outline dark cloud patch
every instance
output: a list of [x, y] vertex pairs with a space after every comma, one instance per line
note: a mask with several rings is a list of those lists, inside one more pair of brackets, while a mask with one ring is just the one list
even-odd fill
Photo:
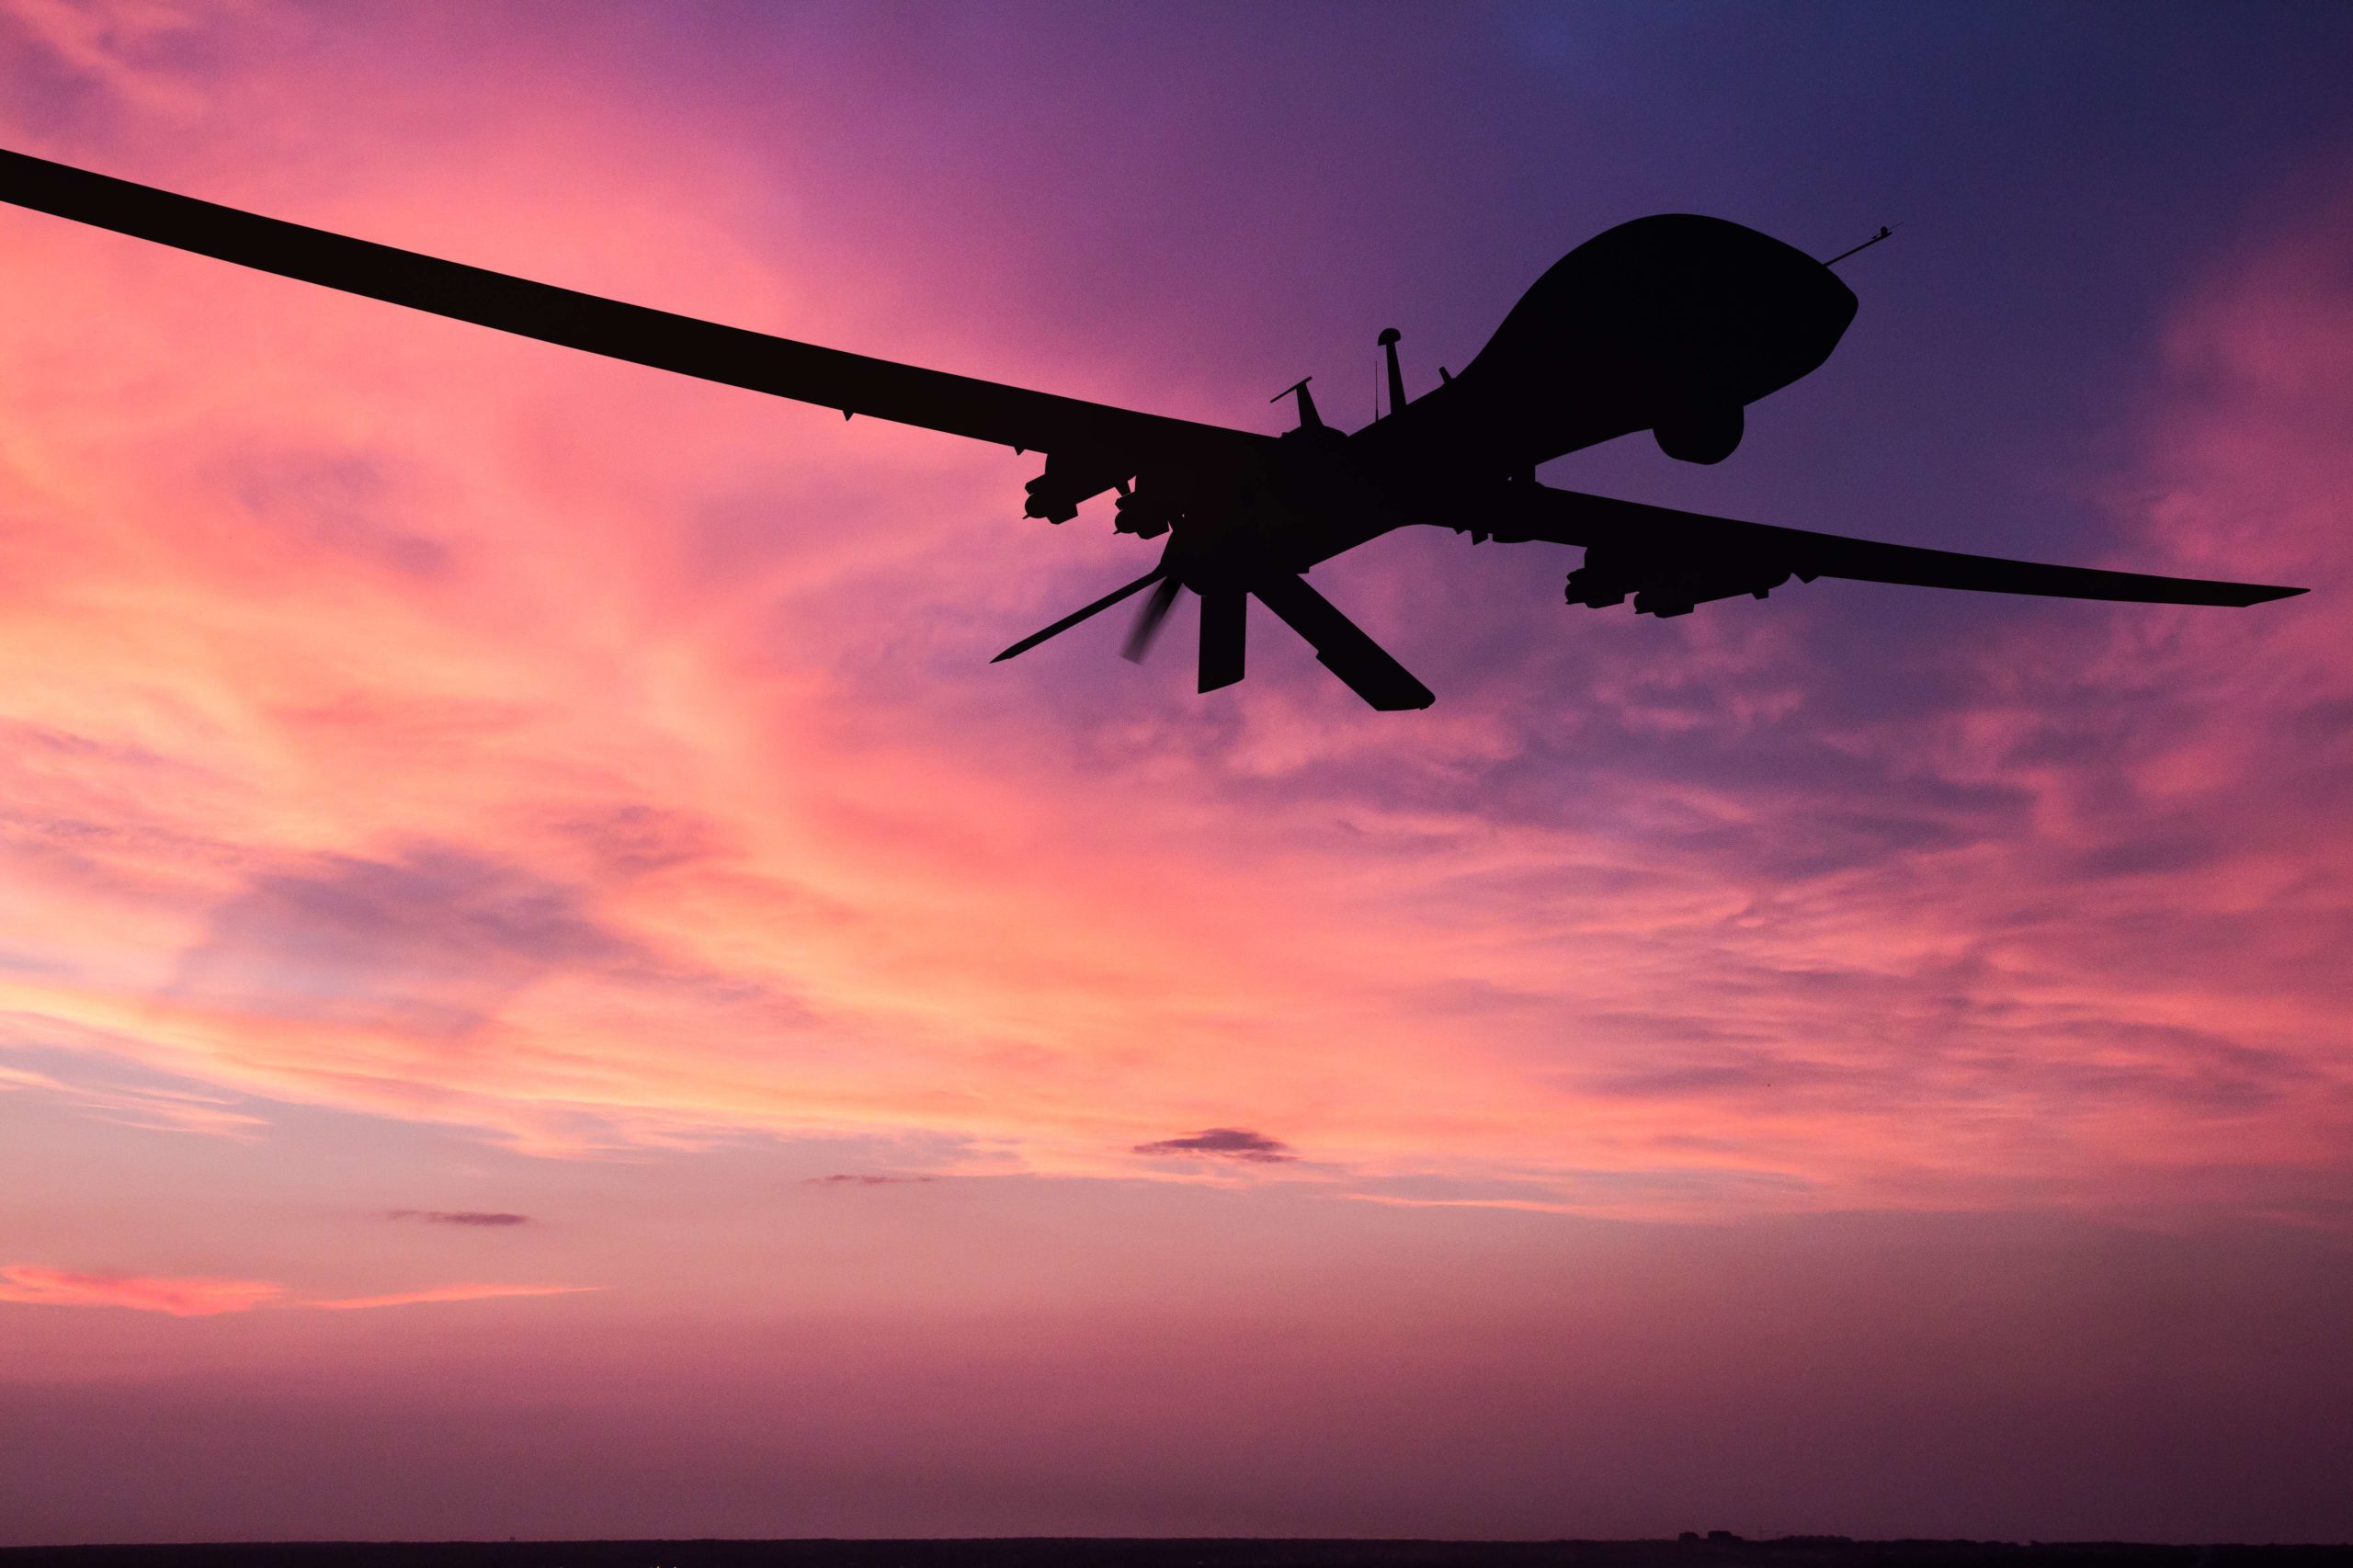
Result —
[[1540, 993], [1506, 986], [1474, 978], [1457, 978], [1407, 988], [1398, 994], [1400, 1002], [1420, 1013], [1444, 1017], [1484, 1017], [1536, 1012], [1555, 1005], [1552, 998]]
[[2081, 853], [2075, 858], [2074, 870], [2079, 877], [2104, 878], [2161, 875], [2201, 869], [2216, 862], [2223, 855], [2222, 846], [2212, 835], [2201, 833], [2148, 836], [2108, 845]]
[[113, 768], [144, 770], [189, 776], [199, 775], [202, 771], [190, 763], [133, 744], [97, 739], [76, 733], [10, 720], [0, 721], [0, 749], [12, 759], [30, 752], [73, 763], [99, 763]]
[[356, 559], [406, 578], [428, 579], [445, 576], [450, 565], [449, 546], [404, 524], [414, 512], [412, 485], [394, 462], [379, 453], [347, 450], [247, 452], [226, 460], [225, 486], [248, 517], [285, 537], [311, 547]]
[[[1830, 807], [1803, 812], [1804, 834], [1778, 831], [1750, 835], [1742, 846], [1749, 851], [1755, 873], [1776, 882], [1880, 867], [1914, 856], [1965, 846], [1987, 835], [2011, 801], [2001, 792], [1989, 791], [1968, 812], [1947, 816], [1895, 811], [1881, 812]], [[1803, 808], [1786, 801], [1792, 818]]]
[[563, 824], [564, 835], [593, 855], [606, 870], [622, 876], [642, 875], [710, 858], [718, 849], [718, 830], [706, 817], [637, 801], [583, 814]]
[[[2008, 1055], [1982, 1058], [1977, 1069], [1988, 1077], [2027, 1082], [2054, 1105], [2099, 1105], [2133, 1100], [2159, 1103], [2186, 1114], [2230, 1117], [2266, 1110], [2291, 1094], [2312, 1093], [2325, 1081], [2311, 1062], [2290, 1053], [2254, 1046], [2209, 1031], [2173, 1026], [2090, 1018], [2045, 1022], [2036, 1029], [2034, 1044]], [[2049, 1054], [2048, 1041], [2064, 1041], [2076, 1048], [2064, 1055]]]
[[803, 1184], [825, 1187], [874, 1187], [931, 1183], [939, 1179], [937, 1176], [927, 1174], [907, 1175], [838, 1173], [805, 1178]]
[[419, 1033], [459, 1034], [473, 1028], [512, 994], [547, 972], [586, 967], [644, 969], [650, 960], [640, 948], [598, 923], [575, 890], [526, 869], [451, 846], [423, 846], [392, 861], [326, 856], [300, 869], [261, 875], [215, 913], [205, 938], [186, 955], [177, 979], [180, 993], [300, 1017], [392, 1017]]
[[[1814, 1190], [1817, 1184], [1801, 1174], [1762, 1167], [1710, 1165], [1620, 1168], [1567, 1167], [1547, 1174], [1542, 1180], [1477, 1181], [1427, 1175], [1412, 1176], [1368, 1183], [1355, 1196], [1407, 1205], [1521, 1207], [1590, 1206], [1599, 1211], [1632, 1202], [1704, 1203], [1753, 1201], [1761, 1195], [1785, 1196]], [[1597, 1211], [1586, 1221], [1613, 1222]]]
[[1365, 1180], [1355, 1191], [1356, 1196], [1378, 1200], [1418, 1204], [1509, 1204], [1548, 1205], [1560, 1203], [1563, 1193], [1548, 1178], [1455, 1176], [1428, 1171]]
[[1767, 1026], [1744, 1019], [1735, 1010], [1720, 1015], [1702, 1015], [1686, 1012], [1600, 1011], [1586, 1015], [1583, 1020], [1597, 1036], [1647, 1045], [1688, 1048], [1697, 1045], [1745, 1047], [1768, 1043], [1779, 1037]]
[[2286, 717], [2286, 729], [2301, 743], [2338, 743], [2353, 732], [2353, 697], [2337, 697], [2310, 703], [2293, 710]]
[[1255, 1163], [1284, 1163], [1298, 1159], [1287, 1144], [1247, 1129], [1212, 1128], [1190, 1135], [1133, 1145], [1134, 1153], [1155, 1157], [1177, 1155], [1219, 1157]]
[[523, 1225], [529, 1222], [529, 1216], [506, 1211], [433, 1210], [399, 1209], [386, 1211], [384, 1218], [394, 1221], [414, 1221], [427, 1223], [484, 1228], [499, 1228]]
[[1737, 1095], [1779, 1088], [1810, 1085], [1840, 1076], [1837, 1071], [1822, 1064], [1777, 1057], [1764, 1052], [1740, 1054], [1711, 1062], [1691, 1062], [1597, 1076], [1586, 1080], [1584, 1086], [1591, 1092], [1618, 1098], [1668, 1099]]

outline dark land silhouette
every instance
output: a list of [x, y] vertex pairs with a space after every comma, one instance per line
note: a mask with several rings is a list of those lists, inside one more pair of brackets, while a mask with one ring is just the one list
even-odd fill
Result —
[[1480, 543], [1544, 541], [1584, 548], [1584, 562], [1567, 577], [1568, 602], [1668, 618], [1707, 602], [1827, 577], [2029, 595], [2216, 606], [2248, 606], [2302, 590], [2029, 562], [1746, 522], [1564, 490], [1536, 482], [1540, 463], [1622, 436], [1648, 430], [1667, 455], [1694, 464], [1722, 461], [1741, 443], [1745, 408], [1822, 366], [1856, 314], [1858, 298], [1825, 262], [1733, 222], [1683, 213], [1646, 217], [1613, 228], [1573, 250], [1537, 279], [1474, 359], [1409, 400], [1392, 328], [1378, 336], [1387, 358], [1388, 412], [1353, 433], [1325, 424], [1306, 378], [1275, 398], [1294, 400], [1296, 426], [1279, 437], [1142, 413], [831, 349], [557, 288], [237, 210], [15, 153], [0, 151], [0, 200], [262, 270], [650, 367], [1044, 455], [1025, 511], [1057, 525], [1111, 491], [1118, 531], [1167, 541], [1152, 571], [996, 655], [1007, 659], [1148, 588], [1124, 651], [1141, 660], [1180, 591], [1199, 597], [1199, 689], [1208, 692], [1245, 678], [1249, 600], [1255, 598], [1313, 647], [1321, 662], [1376, 710], [1427, 708], [1434, 694], [1305, 580], [1313, 567], [1403, 526], [1445, 526]]
[[1853, 1540], [1843, 1537], [1804, 1536], [1749, 1540], [1716, 1530], [1675, 1540], [1506, 1542], [1352, 1540], [1014, 1539], [879, 1540], [670, 1540], [537, 1542], [295, 1543], [0, 1548], [0, 1568], [2334, 1568], [2348, 1560], [2348, 1548], [2336, 1546], [2162, 1545], [2114, 1542], [2031, 1543], [1961, 1540]]

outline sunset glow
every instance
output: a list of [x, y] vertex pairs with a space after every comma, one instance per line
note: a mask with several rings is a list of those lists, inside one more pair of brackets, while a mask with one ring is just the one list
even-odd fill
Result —
[[991, 653], [1151, 564], [1098, 503], [1060, 529], [1017, 517], [1036, 459], [588, 358], [0, 208], [0, 1425], [43, 1439], [0, 1446], [0, 1541], [381, 1537], [1048, 1533], [1635, 1535], [1708, 1526], [1878, 1533], [2293, 1540], [2353, 1536], [2342, 1411], [2353, 1403], [2353, 125], [2330, 78], [2346, 17], [2185, 13], [2105, 37], [2079, 14], [1883, 12], [1834, 38], [1768, 10], [1095, 10], [400, 6], [0, 0], [0, 145], [307, 223], [789, 336], [1195, 419], [1278, 430], [1267, 394], [1309, 370], [1349, 426], [1369, 415], [1373, 333], [1395, 321], [1416, 390], [1468, 360], [1520, 290], [1572, 244], [1641, 211], [1715, 210], [1825, 256], [1893, 220], [1912, 225], [1844, 270], [1864, 303], [1836, 357], [1750, 414], [1748, 445], [1704, 471], [1630, 437], [1545, 471], [1592, 491], [1927, 545], [2310, 587], [2247, 611], [2010, 600], [1826, 581], [1664, 621], [1561, 605], [1574, 551], [1413, 529], [1319, 570], [1316, 582], [1440, 694], [1427, 713], [1371, 713], [1262, 615], [1245, 684], [1198, 698], [1177, 651], [1131, 666], [1102, 623], [995, 666]]

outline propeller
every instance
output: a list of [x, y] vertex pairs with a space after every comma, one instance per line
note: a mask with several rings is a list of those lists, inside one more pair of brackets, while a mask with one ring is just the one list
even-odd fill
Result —
[[1169, 609], [1182, 586], [1174, 577], [1164, 575], [1139, 611], [1122, 650], [1123, 657], [1131, 663], [1141, 664], [1146, 656]]

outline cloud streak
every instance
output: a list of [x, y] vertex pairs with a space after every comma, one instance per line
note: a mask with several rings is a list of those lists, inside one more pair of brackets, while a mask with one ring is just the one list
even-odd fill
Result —
[[28, 1305], [114, 1307], [185, 1317], [214, 1316], [282, 1303], [284, 1287], [268, 1281], [199, 1277], [164, 1277], [82, 1272], [20, 1265], [0, 1267], [0, 1301]]
[[200, 1277], [174, 1277], [75, 1271], [28, 1265], [0, 1267], [0, 1302], [39, 1306], [111, 1307], [184, 1317], [215, 1316], [279, 1307], [343, 1312], [414, 1305], [575, 1294], [604, 1289], [597, 1286], [461, 1282], [365, 1296], [328, 1297], [292, 1294], [285, 1285], [274, 1281]]
[[506, 1228], [529, 1223], [529, 1217], [523, 1214], [503, 1211], [462, 1210], [434, 1210], [401, 1209], [385, 1211], [385, 1218], [396, 1221], [415, 1221], [426, 1223], [476, 1228]]
[[355, 1311], [424, 1304], [451, 1303], [510, 1298], [529, 1298], [584, 1293], [603, 1288], [591, 1286], [546, 1285], [509, 1285], [481, 1283], [457, 1283], [406, 1291], [358, 1297], [328, 1299], [312, 1298], [297, 1303], [307, 1308], [329, 1311]]
[[939, 1179], [937, 1176], [926, 1174], [913, 1175], [837, 1173], [804, 1178], [804, 1185], [825, 1187], [873, 1187], [932, 1183]]

